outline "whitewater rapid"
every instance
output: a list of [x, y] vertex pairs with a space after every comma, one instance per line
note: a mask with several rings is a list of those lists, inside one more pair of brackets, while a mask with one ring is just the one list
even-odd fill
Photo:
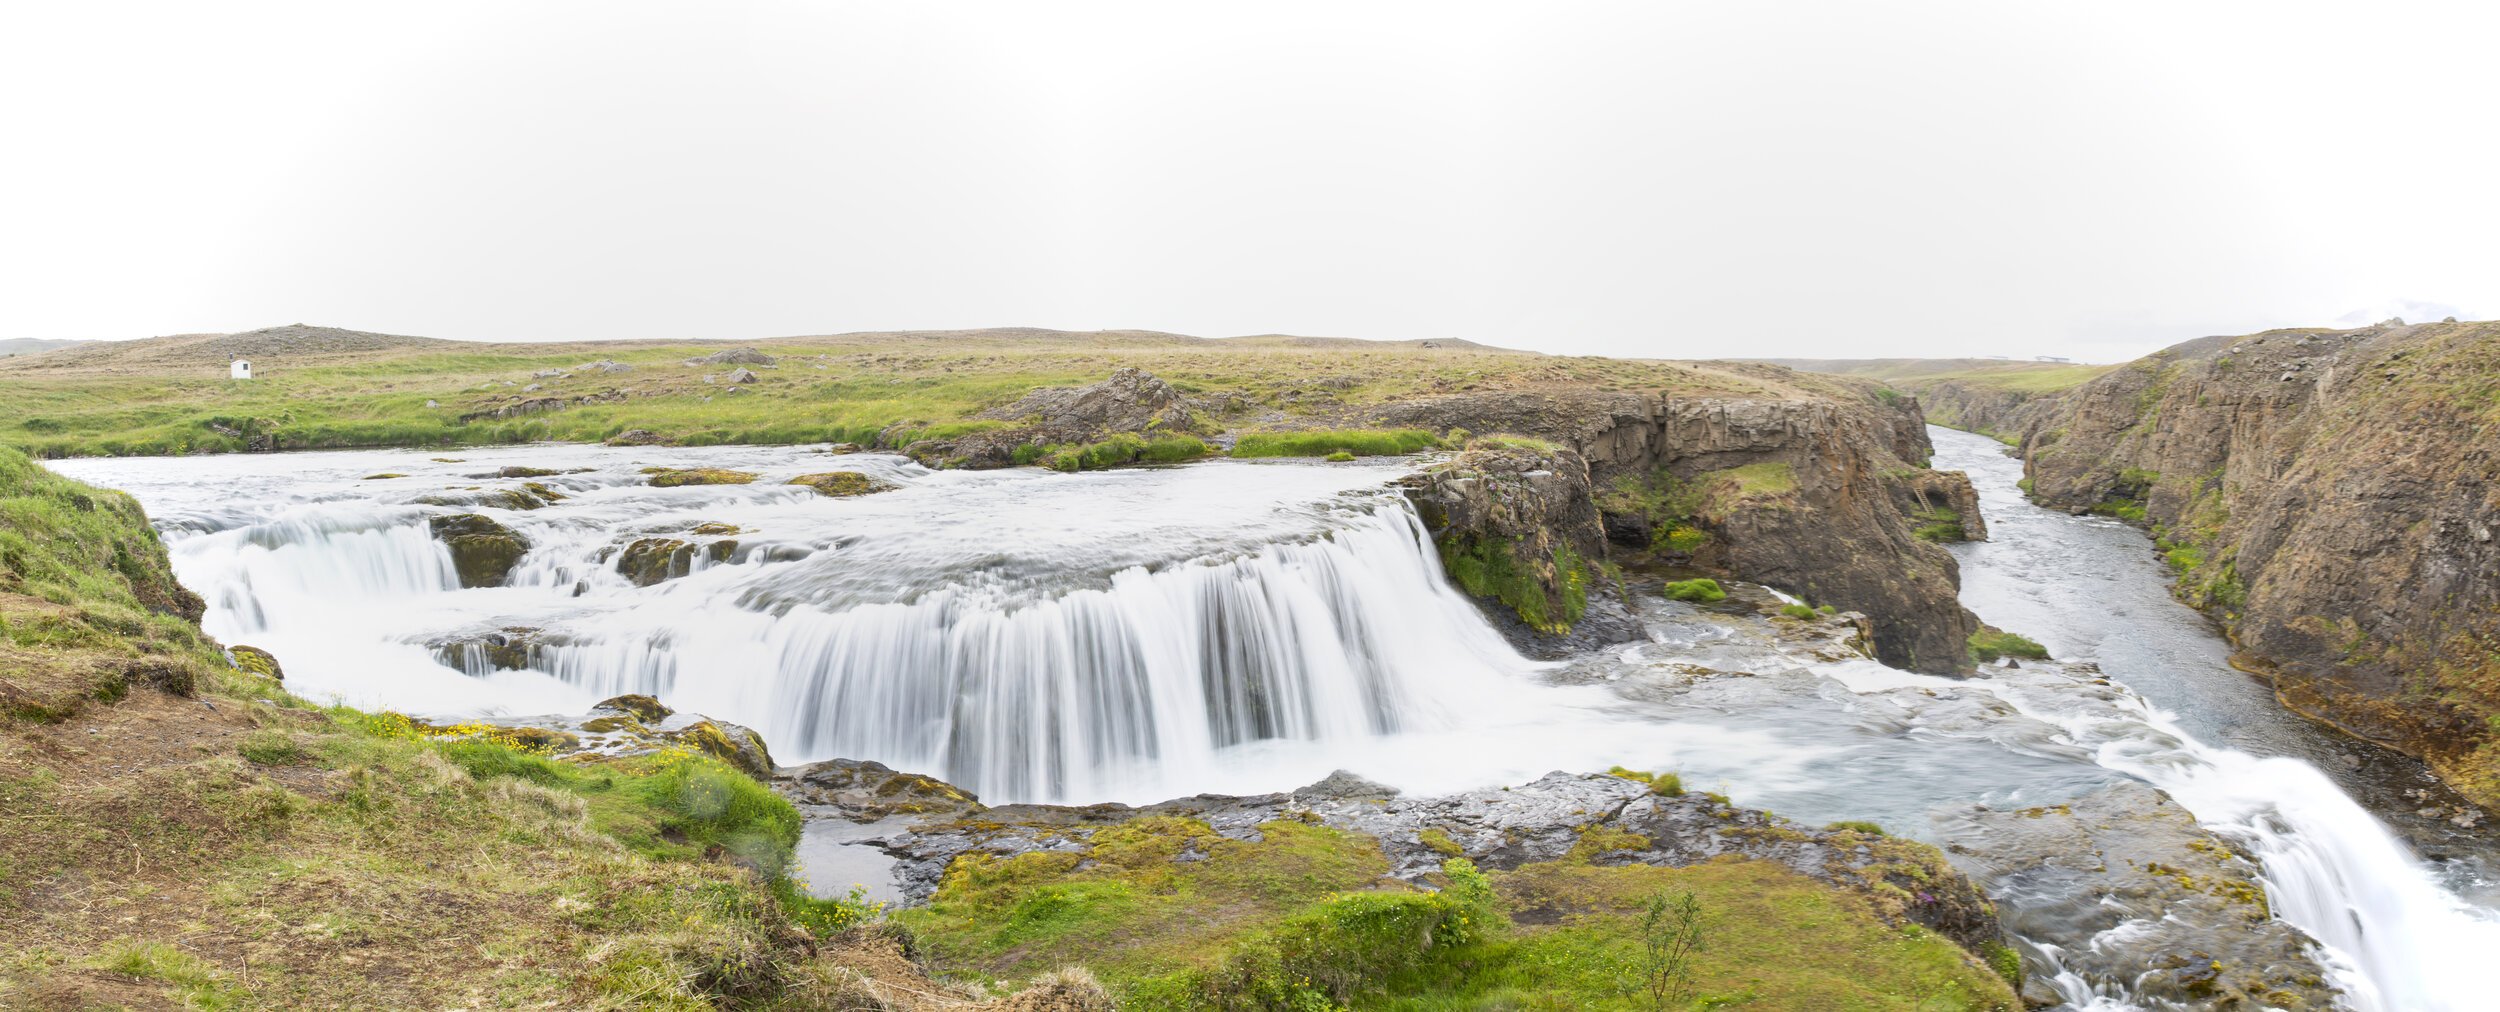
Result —
[[[2416, 846], [2480, 853], [2426, 824], [2389, 832], [2420, 769], [2290, 716], [2223, 662], [2219, 639], [2165, 595], [2140, 533], [2034, 508], [2011, 487], [2020, 471], [1986, 440], [1936, 429], [1940, 466], [1971, 471], [1998, 539], [1959, 547], [1969, 607], [2117, 683], [2104, 691], [2052, 664], [1963, 681], [1908, 674], [1785, 639], [1772, 619], [1717, 614], [1645, 594], [1637, 605], [1650, 637], [1551, 664], [1521, 658], [1445, 580], [1428, 538], [1390, 482], [1411, 461], [1216, 463], [1071, 475], [1038, 471], [930, 472], [898, 457], [781, 447], [621, 448], [540, 445], [455, 452], [387, 451], [59, 462], [60, 471], [137, 494], [165, 533], [179, 576], [208, 600], [210, 633], [277, 652], [297, 693], [436, 717], [575, 712], [628, 691], [759, 729], [782, 763], [853, 757], [944, 777], [993, 801], [1147, 802], [1202, 792], [1257, 793], [1307, 784], [1340, 767], [1422, 794], [1521, 782], [1552, 770], [1655, 769], [1807, 823], [1859, 818], [1940, 843], [1939, 820], [1962, 810], [2059, 804], [2129, 779], [2151, 783], [2260, 859], [2273, 910], [2311, 935], [2354, 1009], [2481, 1008], [2477, 951], [2499, 951], [2490, 888], [2475, 860], [2423, 861]], [[506, 587], [464, 589], [426, 518], [471, 510], [505, 522], [533, 543]], [[639, 537], [686, 537], [702, 523], [735, 526], [737, 549], [647, 588], [616, 572], [615, 552]], [[434, 505], [520, 484], [486, 476], [513, 464], [566, 472], [536, 479], [568, 497], [542, 509]], [[2089, 980], [2036, 950], [2071, 1008], [2146, 1008], [2123, 977]], [[800, 473], [856, 469], [901, 487], [858, 499], [830, 499], [784, 482]], [[641, 469], [696, 464], [756, 471], [756, 484], [652, 489]], [[498, 667], [488, 636], [528, 646], [519, 667]]]

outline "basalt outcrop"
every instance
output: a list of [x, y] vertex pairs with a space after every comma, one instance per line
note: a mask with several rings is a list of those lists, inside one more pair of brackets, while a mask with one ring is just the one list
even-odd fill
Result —
[[[2061, 804], [2018, 809], [1977, 807], [1938, 819], [1952, 862], [1990, 895], [2022, 897], [2022, 906], [2006, 916], [2006, 928], [2033, 943], [2057, 947], [2060, 966], [2091, 979], [2131, 979], [2141, 997], [2212, 1009], [2326, 1010], [2337, 1006], [2306, 934], [2271, 915], [2256, 863], [2209, 830], [2161, 791], [2129, 779]], [[2055, 1004], [2058, 999], [2035, 974], [2024, 995], [2038, 1004]]]
[[2043, 504], [2110, 513], [2149, 525], [2179, 577], [2177, 594], [2224, 625], [2249, 668], [2271, 679], [2285, 705], [2422, 757], [2467, 796], [2500, 805], [2500, 323], [2445, 323], [2411, 326], [2392, 323], [2346, 331], [2293, 330], [2186, 342], [2049, 397], [2032, 399], [1987, 422], [2018, 427], [2031, 492]]
[[[1994, 907], [1932, 847], [1847, 827], [1813, 828], [1641, 775], [1553, 773], [1524, 784], [1418, 799], [1343, 771], [1292, 792], [1240, 797], [1205, 794], [1146, 806], [981, 805], [975, 797], [928, 778], [867, 763], [836, 761], [782, 770], [774, 783], [787, 796], [816, 812], [871, 827], [850, 839], [892, 856], [898, 886], [911, 901], [927, 901], [963, 858], [1006, 859], [1045, 851], [1085, 855], [1103, 831], [1137, 821], [1184, 820], [1205, 827], [1205, 838], [1161, 857], [1176, 862], [1203, 860], [1206, 846], [1222, 839], [1259, 841], [1264, 827], [1281, 822], [1345, 830], [1373, 841], [1388, 861], [1388, 878], [1432, 889], [1446, 864], [1461, 857], [1496, 873], [1565, 862], [1598, 867], [1637, 865], [1680, 867], [1716, 862], [1766, 861], [1860, 898], [1889, 922], [1935, 930], [1982, 960], [2005, 945]], [[1524, 921], [1544, 923], [1573, 913], [1561, 910], [1518, 911]]]
[[1212, 431], [1179, 390], [1163, 380], [1135, 367], [1120, 367], [1102, 381], [1084, 386], [1036, 388], [1013, 403], [974, 415], [975, 422], [1006, 423], [999, 427], [945, 438], [915, 439], [916, 427], [898, 426], [879, 435], [886, 445], [902, 445], [904, 454], [931, 466], [978, 469], [1010, 466], [1019, 462], [1017, 452], [1026, 446], [1084, 445], [1122, 434], [1145, 437], [1205, 434]]
[[1931, 472], [1922, 465], [1931, 453], [1915, 397], [1880, 397], [1875, 387], [1850, 381], [1839, 394], [1778, 399], [1601, 393], [1460, 395], [1385, 406], [1372, 413], [1380, 423], [1519, 433], [1564, 444], [1583, 461], [1613, 554], [1687, 564], [1775, 587], [1873, 619], [1877, 656], [1889, 665], [1936, 673], [1968, 671], [1966, 641], [1978, 623], [1958, 602], [1958, 564], [1919, 532], [1942, 522], [1935, 510], [1950, 509], [1963, 537], [1985, 537], [1975, 495], [1959, 472]]
[[1445, 569], [1461, 588], [1506, 607], [1487, 611], [1512, 639], [1536, 653], [1558, 655], [1602, 644], [1638, 639], [1643, 633], [1613, 583], [1590, 567], [1606, 554], [1605, 528], [1591, 492], [1586, 463], [1572, 450], [1485, 442], [1403, 480], [1408, 496], [1439, 547]]

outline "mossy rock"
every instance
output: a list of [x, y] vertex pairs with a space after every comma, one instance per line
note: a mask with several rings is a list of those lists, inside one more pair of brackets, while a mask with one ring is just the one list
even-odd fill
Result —
[[246, 645], [238, 645], [230, 648], [235, 666], [240, 671], [282, 683], [284, 678], [281, 666], [272, 654], [259, 648]]
[[647, 481], [650, 486], [662, 488], [703, 485], [749, 484], [758, 477], [755, 473], [718, 468], [667, 469], [655, 474]]
[[626, 694], [604, 700], [594, 705], [594, 710], [612, 710], [629, 714], [640, 721], [655, 723], [673, 715], [674, 711], [649, 695], [639, 694]]
[[551, 476], [561, 473], [557, 470], [526, 466], [508, 466], [500, 469], [496, 475], [501, 478], [531, 478]]
[[529, 493], [546, 502], [550, 503], [570, 498], [568, 494], [558, 492], [543, 483], [534, 482], [524, 482], [523, 486]]
[[510, 572], [530, 548], [527, 540], [491, 518], [472, 513], [437, 516], [429, 519], [431, 534], [449, 547], [462, 586], [471, 588], [504, 586]]
[[747, 728], [705, 719], [678, 730], [662, 732], [662, 737], [693, 748], [734, 767], [758, 781], [770, 782], [775, 764], [760, 736]]
[[691, 531], [692, 534], [703, 536], [736, 535], [742, 533], [743, 529], [737, 525], [712, 522], [696, 525]]
[[683, 540], [664, 538], [643, 538], [630, 543], [618, 557], [616, 570], [636, 586], [647, 587], [669, 579], [685, 575], [690, 572], [696, 546]]
[[407, 477], [404, 474], [384, 472], [365, 476], [363, 480], [378, 480], [402, 478]]
[[1690, 580], [1669, 582], [1662, 587], [1662, 594], [1670, 599], [1700, 604], [1713, 603], [1726, 599], [1725, 590], [1714, 579], [1700, 578]]
[[850, 497], [893, 490], [900, 487], [892, 483], [873, 478], [859, 472], [838, 471], [800, 476], [791, 480], [789, 484], [808, 486], [823, 495], [831, 497]]

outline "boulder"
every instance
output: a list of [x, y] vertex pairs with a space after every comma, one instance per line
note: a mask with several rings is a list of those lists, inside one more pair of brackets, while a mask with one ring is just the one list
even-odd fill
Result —
[[799, 476], [791, 480], [789, 484], [806, 486], [826, 497], [850, 497], [894, 490], [900, 486], [857, 472], [838, 471]]
[[666, 438], [650, 430], [644, 429], [631, 429], [613, 436], [605, 441], [605, 445], [616, 446], [653, 445], [665, 443]]
[[732, 371], [723, 376], [723, 381], [732, 384], [751, 384], [757, 382], [758, 376], [750, 370], [744, 368], [740, 368]]
[[736, 549], [737, 541], [723, 540], [700, 545], [677, 539], [653, 537], [639, 539], [626, 546], [617, 557], [617, 571], [637, 586], [648, 587], [668, 579], [685, 576], [691, 572], [693, 560], [700, 554], [716, 562], [727, 560]]
[[448, 545], [462, 587], [492, 587], [505, 585], [512, 569], [529, 549], [528, 540], [483, 514], [468, 513], [430, 517], [429, 525], [432, 536]]
[[687, 365], [709, 364], [716, 365], [728, 364], [743, 365], [771, 365], [779, 361], [776, 357], [749, 347], [720, 351], [707, 356], [685, 360]]
[[248, 645], [235, 645], [228, 650], [236, 670], [283, 683], [284, 677], [282, 669], [276, 658], [266, 650]]

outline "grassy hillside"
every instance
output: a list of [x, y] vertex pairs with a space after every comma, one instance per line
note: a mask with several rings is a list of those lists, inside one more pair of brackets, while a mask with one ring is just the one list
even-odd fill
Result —
[[[1137, 366], [1219, 406], [1221, 426], [1254, 429], [1322, 426], [1374, 403], [1467, 391], [1572, 389], [1767, 396], [1814, 381], [1751, 365], [1547, 356], [1448, 342], [1383, 342], [1275, 337], [1210, 340], [1144, 332], [1065, 333], [1025, 330], [861, 334], [762, 341], [754, 345], [781, 361], [750, 367], [757, 379], [734, 385], [726, 379], [738, 365], [683, 364], [731, 345], [686, 343], [475, 344], [308, 328], [97, 344], [0, 364], [0, 442], [39, 456], [226, 452], [263, 444], [283, 448], [449, 445], [554, 439], [595, 441], [640, 428], [682, 444], [900, 440], [954, 435], [988, 424], [966, 420], [978, 411], [1007, 404], [1034, 387], [1094, 383], [1119, 366]], [[226, 362], [237, 354], [253, 360], [258, 379], [227, 380]], [[605, 360], [632, 367], [629, 372], [578, 368]]]
[[273, 678], [234, 669], [193, 624], [199, 602], [175, 585], [162, 550], [130, 497], [56, 477], [14, 451], [0, 448], [0, 828], [0, 1007], [15, 1009], [537, 1007], [680, 1010], [868, 1007], [853, 963], [891, 948], [870, 935], [841, 932], [862, 910], [804, 898], [782, 875], [799, 826], [796, 811], [760, 785], [704, 756], [666, 754], [591, 766], [558, 765], [506, 744], [425, 734], [404, 719], [306, 703]]
[[1944, 382], [2033, 394], [2045, 393], [2081, 384], [2113, 370], [2119, 366], [1969, 358], [1903, 359], [1766, 359], [1758, 360], [1808, 372], [1855, 376], [1881, 381], [1897, 388], [1915, 392]]

